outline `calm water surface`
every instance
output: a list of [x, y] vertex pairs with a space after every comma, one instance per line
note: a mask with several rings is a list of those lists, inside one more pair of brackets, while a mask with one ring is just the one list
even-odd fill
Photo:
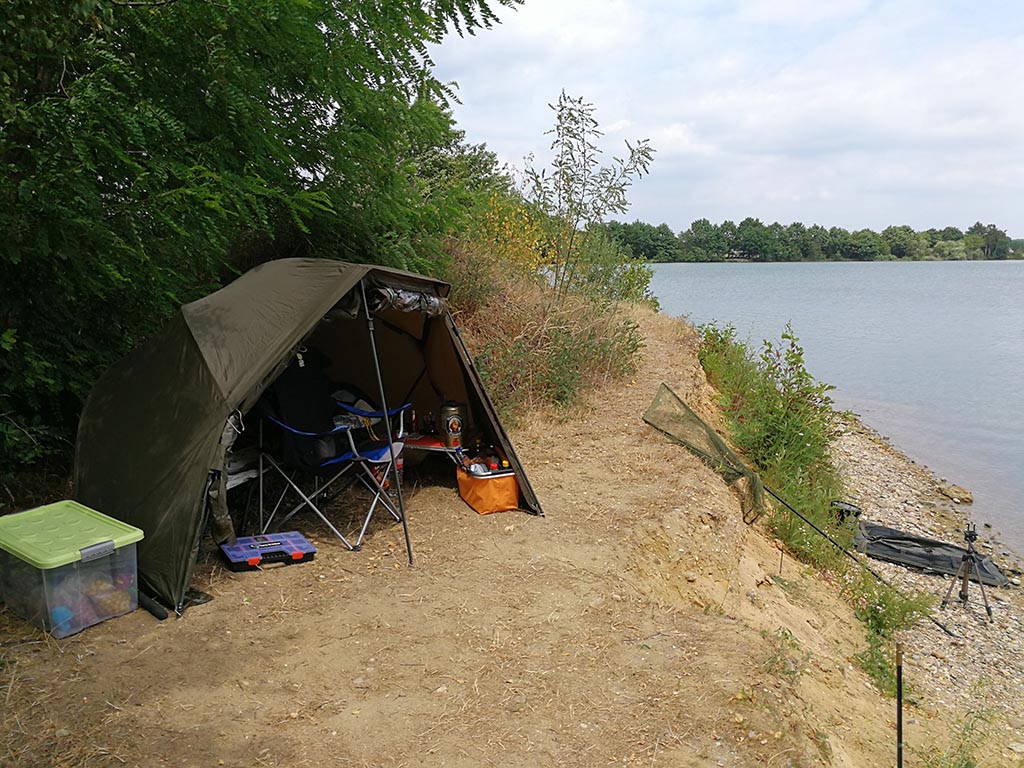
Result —
[[817, 378], [838, 387], [833, 394], [838, 407], [853, 410], [915, 460], [974, 493], [973, 515], [980, 522], [989, 522], [1016, 551], [1024, 552], [1024, 343], [1024, 262], [733, 264], [656, 264], [652, 288], [666, 314], [687, 316], [694, 324], [713, 320], [734, 325], [741, 336], [760, 346], [762, 338], [777, 340], [788, 321], [800, 339], [809, 371]]

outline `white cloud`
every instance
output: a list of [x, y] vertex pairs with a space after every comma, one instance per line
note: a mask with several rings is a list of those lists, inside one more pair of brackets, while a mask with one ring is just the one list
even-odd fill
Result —
[[711, 143], [701, 140], [694, 129], [692, 123], [673, 123], [665, 125], [657, 126], [651, 137], [651, 143], [657, 150], [659, 159], [670, 157], [709, 156], [717, 153], [717, 147]]
[[1024, 15], [1009, 0], [991, 0], [983, 10], [951, 8], [922, 0], [832, 0], [739, 0], [735, 3], [595, 0], [529, 0], [518, 13], [505, 12], [501, 25], [474, 38], [448, 40], [435, 54], [441, 78], [459, 80], [462, 103], [455, 115], [471, 141], [485, 141], [504, 160], [518, 165], [529, 151], [543, 159], [553, 118], [548, 106], [563, 89], [594, 103], [609, 154], [618, 154], [623, 140], [649, 137], [657, 152], [650, 176], [632, 188], [632, 217], [685, 229], [694, 218], [756, 218], [879, 229], [896, 222], [919, 227], [968, 224], [980, 218], [1024, 235], [1024, 105], [1017, 85], [1024, 80]]
[[737, 21], [750, 24], [767, 24], [807, 26], [837, 19], [846, 19], [867, 9], [870, 5], [870, 0], [742, 0], [737, 3], [736, 14]]

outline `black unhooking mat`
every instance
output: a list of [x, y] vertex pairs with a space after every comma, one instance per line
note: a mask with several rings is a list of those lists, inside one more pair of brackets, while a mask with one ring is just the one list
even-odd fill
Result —
[[[940, 541], [924, 538], [885, 526], [861, 520], [854, 538], [854, 543], [857, 550], [873, 558], [923, 570], [927, 572], [954, 575], [958, 573], [966, 549]], [[988, 556], [978, 553], [977, 560], [978, 569], [972, 569], [972, 580], [979, 581], [979, 572], [981, 582], [988, 586], [1005, 586], [1009, 579]]]

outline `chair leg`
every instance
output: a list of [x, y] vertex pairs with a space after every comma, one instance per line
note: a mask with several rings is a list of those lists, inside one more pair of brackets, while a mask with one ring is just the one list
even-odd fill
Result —
[[378, 502], [387, 509], [396, 522], [401, 522], [401, 515], [395, 506], [383, 484], [387, 477], [390, 471], [390, 463], [389, 461], [383, 475], [384, 480], [379, 481], [371, 469], [363, 464], [365, 470], [366, 478], [359, 476], [359, 479], [363, 484], [374, 496], [371, 506], [371, 510], [375, 508]]
[[[282, 503], [290, 489], [302, 500], [289, 510], [278, 522], [283, 525], [307, 505], [347, 548], [353, 551], [359, 550], [377, 507], [382, 506], [396, 522], [403, 522], [403, 514], [389, 496], [382, 483], [376, 477], [370, 466], [383, 467], [385, 479], [392, 470], [392, 461], [382, 462], [372, 466], [369, 462], [361, 461], [349, 464], [325, 482], [318, 480], [315, 489], [307, 495], [294, 480], [294, 474], [290, 476], [270, 454], [261, 453], [261, 459], [266, 461], [284, 480], [286, 484], [273, 508], [264, 521], [262, 513], [263, 506], [261, 501], [261, 533], [266, 533], [277, 518]], [[355, 542], [350, 542], [330, 521], [317, 505], [317, 501], [333, 490], [331, 499], [357, 479], [373, 496]], [[349, 482], [338, 489], [332, 489], [333, 485], [351, 469], [357, 464], [354, 476], [350, 476]]]
[[[384, 507], [397, 522], [401, 522], [402, 518], [400, 513], [388, 496], [387, 492], [366, 463], [361, 463], [360, 466], [363, 472], [357, 476], [359, 480], [374, 496], [364, 521], [357, 540], [357, 547], [361, 544], [378, 504]], [[386, 464], [377, 464], [385, 467], [384, 478], [390, 471], [390, 461]]]
[[[356, 552], [360, 547], [359, 541], [354, 545], [333, 525], [311, 499], [281, 468], [273, 458], [268, 455], [266, 458], [285, 480], [288, 485], [279, 500], [278, 507], [289, 487], [301, 497], [302, 502], [295, 507], [282, 519], [282, 523], [287, 521], [303, 507], [308, 506], [321, 520], [343, 543], [349, 549]], [[312, 494], [313, 498], [325, 493], [328, 486], [347, 472], [347, 468], [331, 478], [328, 482], [321, 486]], [[266, 522], [263, 534], [268, 529], [274, 518], [277, 508], [277, 506]]]

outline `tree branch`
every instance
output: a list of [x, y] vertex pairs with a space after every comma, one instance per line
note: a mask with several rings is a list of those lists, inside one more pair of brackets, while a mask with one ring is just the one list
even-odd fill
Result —
[[174, 4], [178, 0], [111, 0], [111, 4], [122, 7], [156, 7]]

